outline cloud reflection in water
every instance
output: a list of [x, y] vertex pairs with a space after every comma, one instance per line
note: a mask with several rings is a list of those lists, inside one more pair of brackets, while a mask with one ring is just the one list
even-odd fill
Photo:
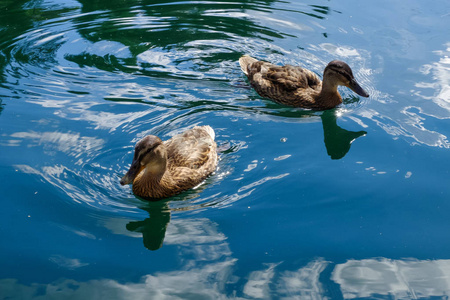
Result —
[[[376, 259], [351, 260], [341, 264], [336, 264], [329, 279], [323, 278], [323, 271], [333, 264], [321, 259], [313, 260], [305, 266], [295, 271], [278, 271], [282, 263], [268, 263], [266, 269], [250, 272], [246, 278], [240, 278], [232, 273], [238, 263], [237, 259], [228, 256], [220, 261], [212, 261], [199, 265], [189, 265], [192, 261], [187, 262], [186, 268], [178, 271], [160, 272], [143, 276], [140, 281], [123, 283], [112, 279], [81, 281], [66, 279], [53, 282], [47, 285], [35, 283], [30, 285], [23, 284], [14, 279], [0, 279], [0, 286], [3, 296], [18, 299], [42, 299], [50, 297], [56, 299], [67, 297], [93, 299], [98, 296], [98, 291], [102, 291], [102, 297], [109, 299], [135, 299], [143, 297], [150, 299], [272, 299], [272, 294], [291, 299], [330, 299], [326, 289], [334, 288], [327, 284], [338, 284], [343, 299], [367, 299], [380, 298], [411, 299], [437, 297], [446, 297], [450, 291], [450, 260], [392, 260], [384, 258]], [[242, 290], [236, 288], [235, 282], [245, 280]]]

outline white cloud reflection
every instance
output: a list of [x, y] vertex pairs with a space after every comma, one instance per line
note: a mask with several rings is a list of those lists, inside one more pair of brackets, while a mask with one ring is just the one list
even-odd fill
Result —
[[72, 184], [67, 180], [68, 177], [73, 176], [77, 176], [66, 167], [62, 165], [48, 166], [43, 167], [39, 170], [27, 165], [14, 165], [14, 168], [24, 173], [28, 174], [39, 175], [42, 179], [65, 192], [71, 200], [75, 201], [77, 203], [84, 203], [92, 206], [95, 202], [95, 196], [87, 194], [83, 189]]
[[[374, 85], [373, 74], [381, 75], [385, 72], [382, 68], [374, 69], [368, 68], [368, 63], [371, 59], [371, 53], [361, 49], [357, 49], [343, 45], [337, 45], [326, 43], [309, 46], [311, 52], [328, 52], [329, 57], [340, 58], [347, 61], [351, 64], [358, 82], [370, 93], [370, 100], [378, 103], [375, 108], [369, 102], [351, 116], [352, 120], [360, 124], [365, 124], [365, 119], [369, 119], [389, 134], [395, 136], [402, 136], [416, 144], [422, 144], [433, 147], [450, 148], [450, 143], [446, 135], [435, 130], [435, 126], [429, 125], [428, 119], [433, 118], [441, 120], [450, 118], [450, 42], [445, 45], [445, 50], [433, 51], [439, 57], [438, 61], [423, 65], [420, 69], [421, 73], [432, 79], [428, 81], [417, 82], [409, 92], [399, 91], [396, 97], [378, 90]], [[323, 66], [327, 64], [310, 54], [308, 58], [301, 57], [297, 59], [313, 66]], [[343, 88], [344, 95], [349, 92]], [[318, 68], [317, 73], [323, 72]], [[383, 65], [381, 60], [379, 65]]]
[[[206, 264], [190, 265], [192, 261], [187, 262], [188, 267], [178, 271], [160, 272], [143, 276], [138, 282], [121, 282], [111, 279], [90, 280], [83, 282], [70, 279], [60, 280], [47, 284], [22, 284], [14, 279], [0, 279], [0, 289], [6, 298], [23, 299], [58, 299], [68, 297], [72, 299], [98, 299], [100, 290], [103, 299], [276, 299], [330, 299], [326, 292], [325, 286], [330, 280], [339, 285], [341, 294], [344, 299], [372, 299], [376, 297], [399, 299], [415, 299], [435, 297], [446, 297], [450, 292], [450, 260], [391, 260], [383, 258], [377, 259], [350, 260], [345, 263], [335, 265], [331, 278], [321, 278], [322, 272], [331, 263], [320, 259], [310, 262], [306, 266], [294, 271], [277, 271], [283, 263], [270, 263], [262, 270], [250, 272], [242, 289], [236, 289], [236, 283], [240, 278], [232, 273], [239, 260], [228, 257], [220, 261], [212, 261]], [[75, 266], [81, 267], [82, 263]]]
[[[380, 295], [397, 299], [444, 297], [450, 293], [450, 260], [393, 260], [384, 258], [374, 259], [350, 260], [340, 265], [318, 258], [295, 270], [287, 270], [285, 262], [270, 262], [263, 264], [263, 269], [251, 271], [241, 277], [234, 273], [239, 266], [239, 259], [233, 256], [227, 238], [219, 229], [217, 224], [206, 218], [172, 219], [170, 223], [167, 229], [165, 242], [166, 246], [173, 245], [183, 259], [179, 268], [175, 271], [159, 272], [143, 275], [137, 282], [125, 282], [112, 279], [96, 279], [85, 281], [79, 281], [70, 279], [58, 280], [48, 284], [34, 283], [29, 285], [21, 283], [14, 279], [0, 279], [0, 289], [4, 297], [18, 299], [58, 299], [62, 298], [83, 299], [167, 299], [329, 299], [328, 290], [336, 289], [333, 285], [337, 284], [344, 299], [380, 297]], [[60, 266], [72, 270], [82, 267], [89, 267], [88, 263], [75, 258], [69, 258], [59, 255], [53, 255], [49, 259]], [[110, 219], [100, 223], [116, 234], [139, 238], [139, 233], [124, 231], [126, 220]], [[322, 271], [333, 266], [331, 275]], [[29, 173], [38, 172], [30, 168]]]
[[268, 264], [268, 268], [264, 270], [260, 271], [254, 271], [250, 273], [249, 278], [246, 284], [245, 284], [243, 292], [248, 296], [252, 298], [266, 298], [270, 293], [270, 289], [269, 285], [271, 282], [275, 274], [275, 267], [279, 264], [275, 264], [271, 263], [273, 264]]
[[79, 260], [80, 259], [68, 258], [61, 255], [53, 255], [48, 259], [52, 262], [58, 265], [58, 266], [72, 270], [89, 265], [88, 263], [84, 263]]
[[322, 259], [318, 259], [309, 263], [305, 266], [295, 271], [284, 271], [281, 275], [277, 287], [277, 292], [285, 299], [327, 299], [323, 285], [320, 281], [320, 276], [323, 270], [328, 266], [329, 262], [325, 261]]
[[392, 297], [394, 299], [413, 299], [435, 297], [445, 297], [449, 295], [450, 291], [450, 260], [393, 260], [383, 258], [379, 259], [351, 260], [343, 264], [336, 265], [332, 275], [332, 280], [339, 284], [343, 295], [345, 299], [362, 298], [367, 298], [376, 295], [384, 295]]
[[[434, 147], [439, 147], [450, 148], [450, 143], [447, 136], [435, 130], [429, 129], [427, 120], [428, 118], [443, 119], [450, 119], [450, 60], [448, 56], [450, 55], [450, 43], [447, 43], [445, 51], [434, 51], [434, 53], [440, 56], [439, 60], [433, 63], [424, 65], [420, 70], [422, 74], [431, 77], [432, 82], [419, 82], [415, 84], [415, 89], [410, 91], [411, 95], [405, 95], [405, 99], [409, 102], [402, 108], [388, 112], [384, 112], [385, 109], [380, 110], [382, 117], [365, 112], [365, 117], [368, 117], [378, 124], [390, 134], [395, 135], [401, 135], [412, 139], [416, 143], [423, 144]], [[427, 101], [421, 101], [417, 104], [414, 104], [416, 96]], [[390, 120], [387, 123], [382, 120]]]
[[105, 143], [103, 139], [92, 137], [81, 136], [80, 133], [72, 132], [41, 132], [30, 131], [26, 132], [19, 132], [13, 133], [9, 136], [13, 139], [7, 144], [10, 146], [20, 146], [21, 144], [20, 140], [27, 140], [26, 145], [29, 147], [43, 146], [47, 150], [55, 151], [56, 150], [75, 157], [78, 157], [84, 154], [100, 150]]
[[450, 118], [450, 48], [450, 42], [445, 45], [446, 49], [433, 52], [439, 56], [440, 56], [439, 61], [429, 64], [424, 65], [421, 69], [421, 72], [425, 75], [432, 75], [433, 82], [419, 82], [414, 85], [418, 88], [427, 89], [432, 89], [434, 95], [428, 96], [424, 95], [419, 91], [414, 91], [417, 95], [427, 100], [431, 100], [436, 103], [440, 107], [446, 110], [442, 112], [442, 118]]

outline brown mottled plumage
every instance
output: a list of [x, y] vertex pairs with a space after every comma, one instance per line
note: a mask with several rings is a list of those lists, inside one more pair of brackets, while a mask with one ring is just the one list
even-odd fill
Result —
[[367, 97], [369, 96], [359, 85], [354, 78], [352, 71], [348, 65], [344, 62], [336, 60], [329, 63], [325, 69], [322, 82], [316, 74], [309, 70], [296, 66], [287, 65], [285, 66], [277, 66], [267, 62], [257, 60], [249, 56], [245, 55], [240, 58], [239, 61], [242, 71], [246, 74], [252, 86], [261, 96], [269, 98], [280, 104], [317, 110], [323, 110], [333, 108], [342, 103], [342, 99], [337, 89], [339, 85], [347, 86], [360, 96]]
[[175, 136], [164, 142], [156, 136], [150, 135], [146, 136], [136, 144], [134, 157], [130, 169], [120, 181], [122, 185], [133, 183], [133, 192], [140, 197], [149, 198], [163, 198], [171, 196], [193, 187], [200, 183], [215, 170], [217, 163], [217, 156], [214, 130], [209, 126], [195, 126], [195, 127]]

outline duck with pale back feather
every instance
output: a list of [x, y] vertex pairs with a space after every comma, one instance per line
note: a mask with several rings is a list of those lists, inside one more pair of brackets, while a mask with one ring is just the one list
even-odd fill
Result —
[[368, 97], [367, 92], [356, 82], [351, 69], [346, 63], [338, 60], [331, 61], [324, 70], [323, 81], [314, 73], [307, 69], [301, 67], [288, 65], [283, 66], [279, 66], [244, 55], [239, 60], [242, 71], [246, 74], [253, 88], [262, 96], [271, 99], [280, 104], [317, 110], [324, 110], [333, 108], [342, 103], [342, 98], [337, 89], [338, 85], [346, 86], [362, 97]]
[[195, 126], [195, 127], [173, 137], [167, 141], [163, 141], [155, 135], [149, 135], [145, 137], [136, 144], [133, 160], [130, 168], [120, 181], [122, 185], [133, 183], [133, 193], [138, 196], [145, 198], [165, 198], [179, 193], [183, 191], [194, 187], [199, 184], [209, 176], [216, 168], [218, 159], [216, 147], [214, 130], [209, 126]]

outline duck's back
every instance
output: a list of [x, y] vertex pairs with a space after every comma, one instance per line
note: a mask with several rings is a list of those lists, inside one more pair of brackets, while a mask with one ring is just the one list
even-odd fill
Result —
[[200, 176], [199, 180], [203, 180], [208, 175], [215, 170], [217, 163], [217, 159], [216, 144], [214, 140], [215, 137], [213, 129], [209, 126], [195, 126], [195, 127], [180, 134], [175, 136], [169, 140], [165, 142], [168, 159], [168, 168], [170, 172], [175, 173], [184, 172], [182, 173], [191, 172], [193, 174], [185, 174], [182, 176]]
[[301, 67], [288, 65], [284, 66], [279, 66], [263, 61], [259, 61], [248, 56], [242, 56], [239, 61], [241, 68], [248, 78], [253, 87], [261, 96], [270, 98], [280, 103], [293, 106], [300, 106], [307, 107], [314, 104], [314, 98], [321, 90], [322, 86], [322, 82], [318, 76], [313, 72]]

